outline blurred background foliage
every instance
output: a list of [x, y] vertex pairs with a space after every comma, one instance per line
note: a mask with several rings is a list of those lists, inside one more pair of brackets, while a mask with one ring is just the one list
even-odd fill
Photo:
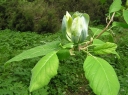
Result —
[[0, 3], [0, 30], [7, 29], [22, 31], [35, 31], [39, 33], [49, 32], [53, 32], [52, 33], [60, 29], [61, 21], [66, 11], [73, 12], [77, 11], [81, 12], [85, 12], [89, 14], [91, 19], [91, 23], [96, 25], [100, 23], [101, 24], [105, 24], [105, 15], [108, 11], [108, 9], [110, 5], [112, 2], [112, 0], [91, 0], [91, 3], [90, 0], [1, 0]]

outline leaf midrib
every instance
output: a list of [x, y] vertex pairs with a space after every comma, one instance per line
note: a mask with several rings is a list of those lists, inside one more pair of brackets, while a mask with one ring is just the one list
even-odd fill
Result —
[[[48, 61], [55, 53], [51, 54], [51, 56], [48, 56], [50, 57], [46, 60], [44, 65], [42, 65], [40, 69], [34, 78], [33, 80], [34, 82], [36, 78], [39, 73], [44, 66], [45, 66]], [[33, 88], [33, 87], [35, 84], [31, 87]]]
[[104, 68], [101, 63], [96, 59], [98, 58], [95, 58], [98, 63], [99, 63], [103, 70], [105, 74], [106, 78], [108, 82], [108, 85], [111, 93], [110, 85], [109, 84], [109, 80], [106, 73]]

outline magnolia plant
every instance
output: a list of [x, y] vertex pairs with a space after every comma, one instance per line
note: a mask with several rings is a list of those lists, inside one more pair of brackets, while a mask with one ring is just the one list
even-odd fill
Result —
[[65, 37], [66, 38], [71, 42], [75, 43], [76, 44], [84, 42], [88, 35], [88, 30], [89, 16], [88, 14], [84, 13], [75, 12], [72, 16], [68, 13], [68, 12], [67, 10], [66, 15], [64, 15], [62, 23], [62, 32]]
[[[108, 32], [110, 24], [112, 23], [112, 25], [112, 27], [117, 26], [122, 24], [116, 22], [112, 22], [114, 17], [115, 13], [121, 9], [121, 0], [114, 0], [109, 9], [109, 22], [108, 22], [106, 27], [102, 30], [94, 27], [89, 27], [92, 32], [94, 34], [91, 38], [88, 32], [89, 16], [88, 14], [84, 13], [75, 12], [72, 16], [67, 11], [63, 18], [62, 23], [62, 33], [65, 38], [69, 41], [68, 43], [64, 45], [59, 41], [55, 41], [27, 50], [11, 59], [5, 63], [5, 67], [9, 64], [14, 61], [19, 61], [24, 59], [33, 58], [39, 56], [43, 56], [37, 63], [33, 69], [32, 70], [32, 75], [30, 83], [29, 90], [31, 92], [38, 89], [43, 87], [49, 83], [50, 79], [56, 75], [57, 73], [58, 68], [59, 64], [59, 60], [63, 60], [67, 58], [69, 56], [75, 56], [75, 51], [83, 52], [87, 55], [83, 64], [83, 68], [85, 72], [85, 76], [87, 80], [88, 78], [89, 84], [95, 94], [100, 95], [118, 95], [118, 92], [120, 88], [120, 85], [116, 74], [112, 66], [105, 60], [101, 57], [98, 56], [102, 55], [100, 56], [107, 54], [113, 54], [117, 56], [118, 59], [120, 57], [116, 51], [117, 46], [115, 43], [109, 42], [105, 42], [99, 39], [100, 36], [102, 36], [106, 35], [107, 36], [111, 34]], [[126, 25], [128, 24], [128, 17], [127, 19], [128, 14], [128, 10], [124, 8], [123, 12], [123, 16], [127, 24]], [[90, 40], [87, 39], [87, 37], [90, 37]]]

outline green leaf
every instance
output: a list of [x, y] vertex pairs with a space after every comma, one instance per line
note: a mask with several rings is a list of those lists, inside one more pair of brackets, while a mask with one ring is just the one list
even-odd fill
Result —
[[114, 53], [119, 60], [120, 58], [119, 54], [115, 51], [114, 50], [113, 55]]
[[29, 91], [31, 92], [40, 88], [43, 87], [48, 84], [51, 78], [53, 77], [57, 74], [58, 64], [59, 66], [59, 61], [55, 51], [52, 52], [46, 55], [40, 60], [39, 61], [36, 65], [32, 70], [32, 77], [30, 82]]
[[56, 41], [48, 43], [47, 44], [35, 47], [25, 51], [18, 55], [14, 57], [5, 63], [5, 66], [9, 64], [11, 62], [16, 61], [20, 61], [24, 59], [32, 58], [45, 55], [48, 53], [53, 51], [59, 48], [60, 41], [59, 43], [59, 41]]
[[103, 44], [106, 43], [101, 40], [99, 39], [94, 39], [93, 42], [93, 44], [91, 45], [98, 46]]
[[97, 57], [91, 56], [87, 56], [86, 60], [85, 60], [83, 68], [84, 68], [86, 78], [89, 80], [90, 87], [92, 88], [94, 93], [97, 95], [118, 95], [118, 93], [120, 86], [118, 79], [114, 70], [110, 64], [106, 61], [103, 59]]
[[69, 44], [65, 44], [65, 45], [61, 47], [69, 49], [73, 48], [74, 44], [75, 43], [67, 43]]
[[119, 11], [121, 8], [121, 4], [122, 4], [121, 0], [114, 0], [109, 9], [109, 14], [113, 12]]
[[[117, 27], [128, 28], [128, 24], [120, 22], [113, 21], [115, 22], [112, 23], [112, 27]], [[128, 17], [128, 16], [127, 15], [127, 17]], [[127, 19], [127, 18], [126, 17], [126, 19]]]
[[[97, 35], [101, 33], [102, 31], [102, 29], [91, 27], [90, 26], [91, 31], [95, 34], [93, 35]], [[101, 35], [109, 35], [109, 33], [107, 32], [105, 32]]]
[[128, 10], [123, 10], [123, 15], [124, 19], [128, 25]]
[[112, 42], [113, 43], [114, 42], [114, 38], [112, 34], [111, 33], [108, 37], [108, 42]]
[[122, 16], [122, 13], [119, 11], [117, 11], [114, 16], [114, 17], [118, 18]]
[[57, 57], [58, 55], [59, 60], [63, 60], [69, 58], [70, 57], [70, 53], [69, 49], [62, 49], [57, 52]]
[[107, 42], [103, 44], [98, 46], [94, 47], [94, 53], [97, 54], [111, 54], [109, 53], [116, 54], [114, 53], [117, 47], [118, 46], [114, 43]]

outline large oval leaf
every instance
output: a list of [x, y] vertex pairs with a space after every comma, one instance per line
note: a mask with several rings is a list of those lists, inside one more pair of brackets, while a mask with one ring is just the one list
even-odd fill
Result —
[[120, 10], [121, 8], [122, 1], [120, 0], [114, 0], [109, 9], [109, 13], [115, 12]]
[[55, 41], [53, 42], [47, 43], [47, 44], [35, 47], [25, 51], [18, 55], [14, 57], [5, 63], [5, 66], [11, 62], [16, 61], [20, 61], [24, 59], [32, 58], [45, 55], [48, 53], [53, 51], [59, 48], [60, 41], [59, 43], [59, 41]]
[[87, 56], [86, 60], [85, 60], [83, 68], [84, 68], [86, 78], [89, 80], [90, 86], [93, 90], [95, 94], [100, 95], [118, 95], [118, 92], [120, 87], [118, 79], [114, 70], [110, 64], [106, 61], [100, 58], [92, 56]]
[[57, 71], [59, 63], [58, 56], [57, 58], [56, 52], [52, 52], [50, 53], [45, 56], [40, 60], [39, 61], [36, 65], [32, 70], [32, 76], [30, 84], [29, 91], [31, 92], [40, 88], [48, 84], [51, 78], [55, 76], [57, 73]]
[[114, 54], [112, 53], [116, 54], [114, 53], [117, 47], [118, 46], [114, 43], [106, 42], [106, 43], [99, 45], [98, 44], [95, 48], [94, 46], [94, 53], [97, 54], [109, 54], [111, 53]]

